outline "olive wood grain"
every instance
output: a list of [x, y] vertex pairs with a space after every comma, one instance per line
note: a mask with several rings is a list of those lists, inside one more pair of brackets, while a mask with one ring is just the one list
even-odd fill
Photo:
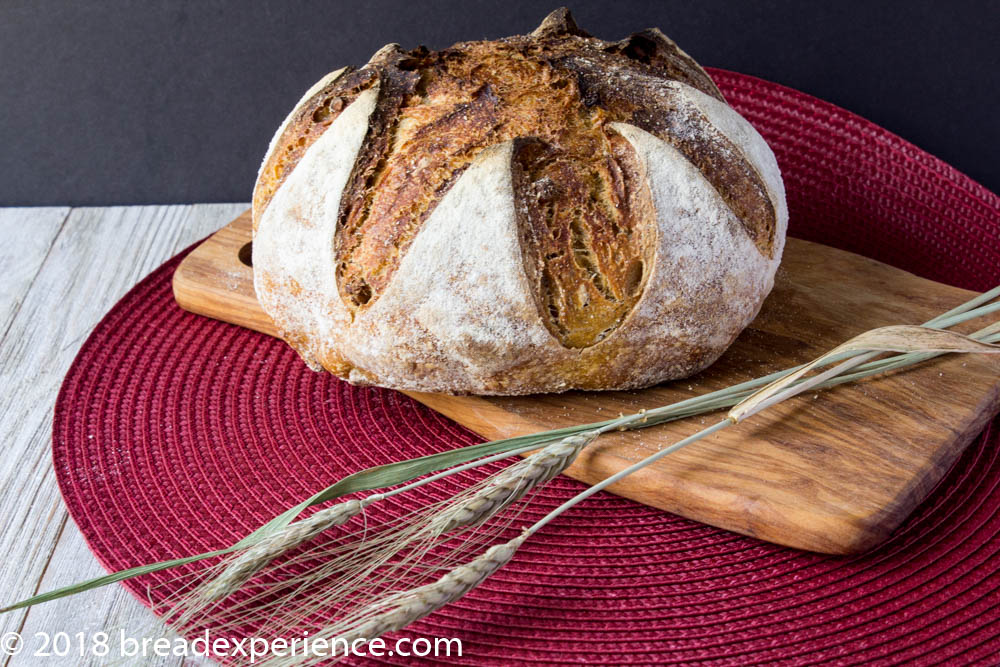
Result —
[[[619, 495], [702, 522], [784, 545], [826, 553], [845, 554], [863, 551], [884, 540], [928, 494], [966, 446], [1000, 408], [1000, 362], [985, 356], [955, 356], [938, 359], [916, 368], [796, 398], [686, 448], [609, 488]], [[697, 376], [639, 391], [552, 394], [521, 397], [479, 397], [408, 393], [416, 399], [490, 440], [603, 419], [689, 398], [810, 360], [861, 331], [888, 324], [920, 323], [972, 297], [971, 292], [936, 283], [859, 255], [796, 239], [789, 239], [774, 290], [757, 318], [717, 363]], [[275, 336], [274, 326], [255, 301], [251, 267], [239, 257], [249, 258], [250, 220], [247, 212], [204, 242], [178, 266], [173, 283], [176, 300], [188, 310]], [[566, 474], [591, 484], [690, 434], [715, 417], [707, 416], [605, 437], [587, 449]]]

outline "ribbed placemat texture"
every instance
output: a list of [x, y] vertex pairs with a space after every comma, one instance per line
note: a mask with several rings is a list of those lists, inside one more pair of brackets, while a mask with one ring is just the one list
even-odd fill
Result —
[[[513, 562], [465, 598], [413, 625], [405, 634], [462, 638], [465, 652], [450, 664], [590, 663], [601, 664], [883, 664], [995, 664], [1000, 646], [1000, 420], [993, 420], [930, 497], [887, 544], [861, 557], [835, 558], [786, 549], [692, 522], [606, 494], [599, 494], [555, 521], [525, 544]], [[346, 474], [371, 466], [474, 443], [478, 437], [393, 390], [353, 387], [325, 374], [313, 373], [279, 340], [181, 311], [173, 302], [170, 281], [176, 257], [136, 286], [100, 323], [69, 371], [56, 406], [53, 437], [54, 468], [69, 511], [103, 565], [112, 570], [227, 546], [284, 509]], [[982, 291], [1000, 282], [1000, 199], [935, 158], [865, 120], [807, 95], [747, 76], [713, 69], [712, 74], [732, 104], [759, 129], [777, 154], [788, 192], [793, 235], [858, 252], [939, 281]], [[375, 522], [453, 492], [479, 475], [471, 473], [368, 510]], [[560, 477], [538, 494], [521, 519], [537, 518], [584, 487]], [[125, 584], [138, 594], [173, 575], [161, 574]], [[410, 665], [412, 658], [381, 659], [381, 663]]]

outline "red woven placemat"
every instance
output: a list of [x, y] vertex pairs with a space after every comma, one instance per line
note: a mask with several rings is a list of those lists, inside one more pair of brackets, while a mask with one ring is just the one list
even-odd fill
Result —
[[[995, 664], [1000, 646], [1000, 421], [995, 420], [971, 446], [938, 488], [887, 544], [859, 558], [826, 557], [779, 547], [672, 516], [607, 494], [599, 494], [546, 527], [523, 546], [514, 561], [467, 597], [415, 624], [404, 634], [462, 638], [464, 656], [448, 662], [491, 664], [591, 662], [601, 664], [922, 663]], [[54, 466], [67, 506], [101, 563], [112, 570], [226, 546], [282, 510], [351, 471], [476, 442], [478, 437], [396, 392], [352, 387], [328, 375], [313, 373], [280, 341], [181, 311], [173, 302], [170, 283], [176, 257], [136, 286], [100, 323], [68, 372], [56, 407], [53, 437]], [[747, 76], [715, 70], [712, 74], [732, 104], [758, 128], [775, 150], [787, 184], [793, 235], [853, 250], [939, 281], [982, 291], [1000, 282], [1000, 198], [931, 156], [863, 119], [804, 94]], [[444, 496], [475, 477], [470, 473], [420, 491], [415, 499], [377, 504], [367, 511], [376, 521]], [[523, 518], [539, 517], [583, 487], [560, 477], [537, 495]], [[125, 584], [142, 597], [148, 585], [172, 578], [162, 573]], [[404, 665], [413, 659], [396, 657], [381, 662]]]

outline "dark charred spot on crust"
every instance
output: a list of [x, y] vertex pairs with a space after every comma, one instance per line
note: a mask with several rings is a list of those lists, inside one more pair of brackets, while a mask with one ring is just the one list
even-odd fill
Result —
[[549, 15], [533, 33], [489, 42], [463, 42], [443, 50], [382, 48], [365, 67], [346, 73], [317, 94], [298, 112], [279, 142], [255, 194], [254, 209], [257, 216], [306, 149], [360, 92], [378, 82], [379, 96], [363, 144], [342, 197], [335, 242], [338, 288], [347, 306], [355, 311], [372, 305], [385, 290], [422, 225], [461, 174], [487, 146], [515, 140], [512, 172], [524, 263], [540, 313], [551, 333], [566, 347], [586, 347], [607, 338], [625, 319], [643, 293], [652, 259], [656, 215], [640, 163], [630, 144], [607, 125], [612, 122], [629, 122], [669, 142], [701, 170], [733, 210], [762, 253], [772, 252], [775, 213], [759, 176], [738, 150], [690, 105], [679, 108], [667, 90], [676, 80], [725, 101], [703, 69], [658, 30], [647, 30], [615, 43], [595, 39], [578, 27], [564, 8]]

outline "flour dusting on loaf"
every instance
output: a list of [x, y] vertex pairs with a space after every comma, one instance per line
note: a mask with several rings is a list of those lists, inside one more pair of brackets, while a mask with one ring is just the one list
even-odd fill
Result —
[[293, 109], [270, 144], [255, 186], [253, 262], [257, 297], [284, 337], [314, 369], [324, 368], [351, 382], [430, 392], [504, 394], [637, 388], [692, 374], [712, 363], [753, 319], [772, 286], [784, 243], [788, 212], [779, 169], [763, 138], [726, 103], [703, 69], [658, 30], [647, 30], [615, 43], [597, 39], [579, 29], [565, 10], [556, 10], [532, 34], [488, 42], [465, 42], [441, 51], [385, 46], [364, 67], [339, 70], [321, 80]]

